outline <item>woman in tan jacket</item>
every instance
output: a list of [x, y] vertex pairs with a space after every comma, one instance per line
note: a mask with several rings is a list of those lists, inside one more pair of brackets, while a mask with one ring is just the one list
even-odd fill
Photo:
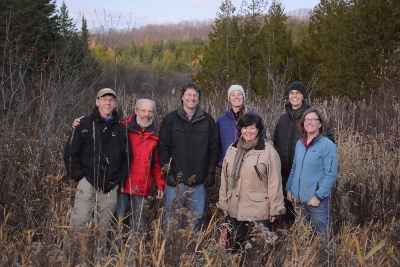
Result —
[[277, 216], [285, 213], [284, 202], [280, 170], [281, 166], [280, 160], [276, 151], [270, 143], [264, 140], [261, 134], [264, 128], [261, 117], [247, 112], [238, 122], [236, 127], [240, 133], [241, 137], [228, 148], [223, 162], [222, 169], [218, 208], [222, 210], [225, 216], [229, 216], [230, 221], [236, 233], [234, 250], [239, 250], [247, 238], [250, 231], [249, 225], [256, 223], [261, 224], [266, 227], [271, 231], [271, 224]]

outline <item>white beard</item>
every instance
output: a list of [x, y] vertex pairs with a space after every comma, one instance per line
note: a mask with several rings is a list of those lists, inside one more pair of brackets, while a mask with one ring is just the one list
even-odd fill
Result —
[[150, 121], [148, 123], [144, 123], [139, 116], [136, 116], [136, 121], [139, 126], [143, 128], [145, 128], [149, 127], [152, 123], [153, 120], [151, 118]]

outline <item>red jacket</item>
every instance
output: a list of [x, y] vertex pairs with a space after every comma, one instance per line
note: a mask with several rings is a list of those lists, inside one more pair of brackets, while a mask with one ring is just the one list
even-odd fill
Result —
[[152, 176], [159, 191], [165, 189], [165, 180], [162, 175], [158, 157], [158, 142], [159, 138], [157, 129], [153, 124], [146, 128], [145, 132], [141, 132], [139, 127], [136, 122], [136, 115], [132, 115], [126, 120], [121, 120], [122, 123], [126, 124], [131, 145], [133, 157], [128, 178], [126, 179], [125, 186], [120, 191], [129, 194], [144, 196], [149, 196], [152, 185]]

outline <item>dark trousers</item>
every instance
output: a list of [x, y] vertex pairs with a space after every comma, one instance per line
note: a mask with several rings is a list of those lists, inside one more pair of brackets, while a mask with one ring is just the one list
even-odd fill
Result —
[[290, 224], [294, 223], [296, 216], [295, 208], [294, 207], [293, 203], [287, 200], [287, 197], [286, 192], [284, 193], [285, 199], [284, 203], [286, 210], [286, 214], [282, 215], [283, 220], [286, 224]]
[[269, 231], [273, 231], [272, 230], [271, 224], [269, 220], [262, 220], [253, 222], [245, 221], [239, 221], [235, 218], [231, 217], [229, 217], [231, 225], [232, 225], [233, 229], [231, 236], [233, 240], [233, 244], [232, 248], [233, 252], [238, 252], [242, 249], [244, 244], [249, 237], [249, 235], [251, 232], [252, 227], [254, 227], [256, 223], [257, 224], [261, 224], [265, 227], [269, 229]]
[[285, 200], [284, 203], [286, 210], [286, 214], [282, 215], [279, 221], [280, 223], [282, 222], [288, 225], [290, 225], [295, 222], [296, 214], [295, 209], [293, 203], [287, 200], [287, 194], [285, 190], [285, 187], [288, 180], [289, 173], [282, 172], [282, 185], [283, 187]]

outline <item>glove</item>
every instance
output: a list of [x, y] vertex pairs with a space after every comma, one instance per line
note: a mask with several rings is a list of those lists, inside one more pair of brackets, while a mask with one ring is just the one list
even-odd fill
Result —
[[205, 187], [210, 187], [214, 186], [215, 182], [215, 173], [208, 173], [208, 174], [203, 184], [204, 184]]
[[176, 178], [175, 175], [170, 173], [167, 177], [166, 181], [167, 185], [175, 187], [176, 186], [177, 186]]

